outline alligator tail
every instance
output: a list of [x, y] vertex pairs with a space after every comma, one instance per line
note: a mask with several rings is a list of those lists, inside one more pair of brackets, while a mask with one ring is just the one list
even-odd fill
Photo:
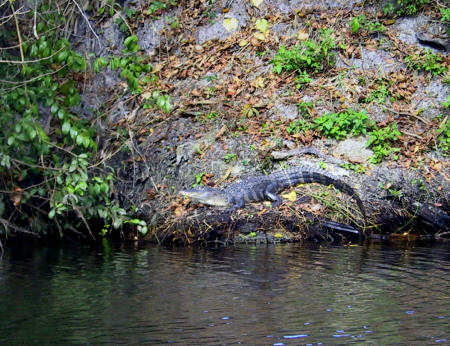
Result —
[[293, 172], [292, 170], [289, 175], [291, 175], [289, 181], [299, 183], [317, 183], [328, 186], [329, 185], [333, 185], [337, 189], [342, 192], [352, 197], [356, 202], [365, 220], [366, 214], [364, 206], [362, 201], [353, 188], [349, 185], [335, 177], [329, 173], [325, 171], [303, 170]]

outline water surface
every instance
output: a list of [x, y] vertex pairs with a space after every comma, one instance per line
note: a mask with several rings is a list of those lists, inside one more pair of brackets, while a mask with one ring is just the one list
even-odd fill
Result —
[[7, 246], [0, 262], [0, 344], [153, 344], [212, 345], [235, 344], [269, 345], [328, 344], [447, 344], [450, 340], [450, 250], [447, 244], [419, 246], [372, 244], [350, 247], [307, 245], [242, 246], [214, 249], [114, 246], [107, 242], [96, 248], [74, 244], [57, 247], [32, 245]]

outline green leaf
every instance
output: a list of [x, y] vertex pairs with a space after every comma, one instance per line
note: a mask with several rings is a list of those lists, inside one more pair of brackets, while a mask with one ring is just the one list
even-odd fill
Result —
[[70, 173], [74, 172], [77, 168], [77, 166], [76, 161], [72, 161], [72, 162], [69, 168], [69, 173]]
[[66, 111], [62, 108], [59, 109], [57, 114], [58, 118], [62, 120], [65, 116], [66, 115]]
[[72, 127], [70, 130], [70, 137], [73, 139], [71, 140], [75, 140], [78, 134], [78, 131], [74, 128]]
[[146, 226], [138, 226], [138, 229], [140, 233], [144, 236], [148, 233], [148, 227]]
[[64, 135], [68, 134], [71, 128], [70, 122], [69, 121], [65, 121], [62, 126], [62, 132]]
[[360, 28], [360, 24], [359, 19], [358, 17], [354, 17], [351, 22], [351, 26], [352, 32], [353, 34], [357, 33]]
[[76, 141], [77, 145], [81, 146], [83, 142], [84, 138], [84, 136], [80, 134], [79, 134], [76, 139]]
[[89, 137], [83, 137], [82, 145], [87, 149], [88, 148], [90, 144], [90, 140]]
[[9, 146], [13, 144], [14, 144], [15, 140], [15, 137], [12, 136], [8, 138], [7, 143]]
[[28, 134], [29, 138], [32, 140], [36, 137], [37, 133], [35, 129], [34, 128], [30, 128], [32, 129], [29, 129]]
[[64, 50], [62, 51], [58, 54], [56, 59], [58, 63], [60, 63], [66, 60], [69, 54], [67, 50]]
[[121, 218], [115, 218], [113, 224], [114, 229], [117, 229], [122, 225], [123, 221]]
[[138, 37], [135, 35], [131, 35], [125, 39], [124, 44], [127, 48], [127, 49], [131, 51], [131, 50], [135, 48], [136, 47], [132, 47], [138, 42]]

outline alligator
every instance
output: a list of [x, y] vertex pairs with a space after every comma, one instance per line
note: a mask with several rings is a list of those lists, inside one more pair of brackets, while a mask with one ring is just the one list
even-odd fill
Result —
[[231, 211], [243, 208], [247, 202], [272, 201], [272, 206], [275, 207], [281, 204], [282, 200], [277, 193], [289, 187], [295, 186], [301, 183], [318, 183], [324, 185], [333, 185], [336, 189], [349, 195], [355, 200], [364, 217], [366, 216], [365, 209], [361, 200], [352, 187], [342, 181], [325, 170], [301, 166], [276, 171], [271, 174], [250, 177], [237, 182], [233, 183], [222, 189], [205, 186], [187, 190], [180, 190], [180, 194], [197, 202], [211, 206], [226, 207]]

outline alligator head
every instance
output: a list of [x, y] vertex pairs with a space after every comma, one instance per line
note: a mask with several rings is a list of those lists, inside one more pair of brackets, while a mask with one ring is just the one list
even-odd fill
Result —
[[214, 188], [210, 187], [203, 187], [187, 190], [180, 190], [179, 193], [184, 196], [189, 198], [197, 202], [213, 206], [226, 207], [230, 206], [231, 204], [225, 193], [219, 189]]

